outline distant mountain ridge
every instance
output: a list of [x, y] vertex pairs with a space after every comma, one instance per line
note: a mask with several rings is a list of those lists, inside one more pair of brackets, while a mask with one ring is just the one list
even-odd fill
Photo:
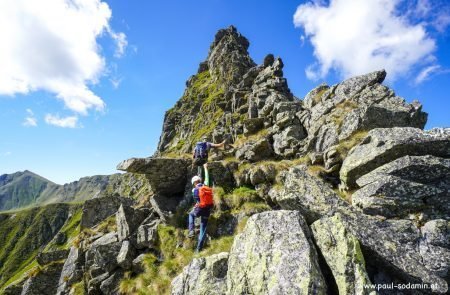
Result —
[[[127, 195], [135, 193], [128, 190], [134, 186], [138, 189], [142, 187], [142, 181], [137, 177], [131, 174], [98, 175], [80, 178], [79, 180], [69, 183], [63, 185], [59, 185], [49, 180], [30, 171], [26, 171], [0, 175], [0, 211], [16, 209], [45, 204], [63, 202], [77, 202], [97, 197], [101, 195], [119, 193], [123, 195]], [[126, 185], [122, 184], [126, 181]]]

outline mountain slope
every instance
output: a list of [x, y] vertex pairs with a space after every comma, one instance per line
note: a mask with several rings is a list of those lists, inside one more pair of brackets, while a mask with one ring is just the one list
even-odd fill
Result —
[[84, 177], [77, 181], [62, 185], [56, 184], [30, 171], [25, 171], [12, 174], [5, 174], [0, 176], [0, 211], [10, 210], [45, 204], [65, 202], [79, 202], [101, 196], [116, 194], [138, 198], [147, 194], [149, 189], [145, 177], [129, 173], [108, 175], [100, 175]]
[[48, 192], [52, 191], [58, 187], [56, 184], [38, 175], [26, 170], [22, 172], [17, 172], [13, 174], [5, 174], [0, 176], [0, 210], [7, 210], [21, 207], [25, 207], [36, 203], [41, 195], [46, 191]]

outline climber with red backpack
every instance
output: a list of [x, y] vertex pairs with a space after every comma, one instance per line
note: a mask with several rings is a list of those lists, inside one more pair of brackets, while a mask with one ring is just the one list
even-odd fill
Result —
[[192, 193], [195, 205], [193, 209], [189, 214], [189, 232], [188, 237], [194, 237], [195, 220], [196, 216], [201, 218], [200, 226], [200, 230], [197, 247], [196, 251], [199, 252], [202, 248], [204, 244], [206, 237], [206, 230], [209, 216], [214, 205], [213, 196], [213, 192], [211, 187], [209, 187], [209, 175], [206, 162], [204, 165], [205, 175], [205, 181], [202, 183], [201, 177], [197, 175], [192, 178], [192, 183], [193, 187]]
[[226, 141], [224, 140], [223, 142], [216, 144], [217, 143], [208, 142], [208, 137], [204, 136], [201, 141], [197, 142], [194, 148], [193, 153], [193, 166], [197, 166], [197, 174], [201, 179], [202, 175], [202, 166], [208, 161], [209, 151], [212, 148], [219, 148], [224, 147]]

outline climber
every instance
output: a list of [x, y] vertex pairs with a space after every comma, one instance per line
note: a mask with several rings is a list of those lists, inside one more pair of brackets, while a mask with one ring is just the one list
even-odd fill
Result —
[[209, 175], [207, 167], [207, 163], [204, 164], [205, 176], [205, 180], [202, 184], [202, 179], [197, 175], [192, 178], [192, 183], [193, 187], [192, 193], [195, 204], [193, 210], [189, 214], [189, 232], [188, 237], [190, 238], [194, 237], [195, 220], [196, 216], [201, 218], [200, 229], [196, 251], [199, 252], [202, 248], [204, 244], [206, 236], [206, 230], [209, 216], [210, 216], [212, 207], [214, 206], [212, 188], [209, 187]]
[[197, 168], [197, 174], [201, 179], [202, 175], [202, 168], [203, 164], [207, 163], [209, 150], [212, 148], [220, 148], [224, 147], [226, 140], [218, 144], [209, 142], [207, 136], [203, 136], [202, 141], [197, 142], [193, 151], [193, 169], [195, 165]]

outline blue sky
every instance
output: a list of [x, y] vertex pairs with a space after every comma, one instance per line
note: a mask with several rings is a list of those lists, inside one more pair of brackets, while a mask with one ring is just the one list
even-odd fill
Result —
[[[232, 24], [250, 40], [250, 55], [259, 64], [268, 52], [282, 57], [289, 86], [299, 99], [320, 82], [336, 83], [346, 77], [375, 68], [388, 68], [389, 86], [408, 101], [419, 99], [429, 114], [427, 128], [450, 125], [450, 100], [447, 88], [450, 76], [449, 10], [444, 1], [393, 1], [398, 4], [390, 9], [387, 0], [374, 0], [362, 1], [364, 7], [355, 7], [350, 0], [318, 1], [313, 4], [309, 1], [204, 0], [200, 1], [126, 1], [74, 0], [78, 15], [68, 12], [67, 16], [52, 22], [52, 10], [62, 9], [60, 15], [70, 8], [54, 4], [63, 0], [38, 1], [45, 7], [28, 7], [25, 0], [4, 0], [6, 6], [15, 8], [17, 19], [8, 22], [18, 29], [0, 29], [0, 33], [12, 46], [0, 45], [0, 61], [8, 64], [7, 70], [0, 71], [0, 174], [28, 169], [58, 183], [73, 181], [83, 176], [116, 173], [115, 165], [125, 158], [150, 156], [155, 150], [161, 130], [164, 112], [174, 104], [182, 94], [188, 77], [196, 72], [199, 63], [205, 59], [216, 31]], [[363, 17], [370, 10], [370, 17]]]

